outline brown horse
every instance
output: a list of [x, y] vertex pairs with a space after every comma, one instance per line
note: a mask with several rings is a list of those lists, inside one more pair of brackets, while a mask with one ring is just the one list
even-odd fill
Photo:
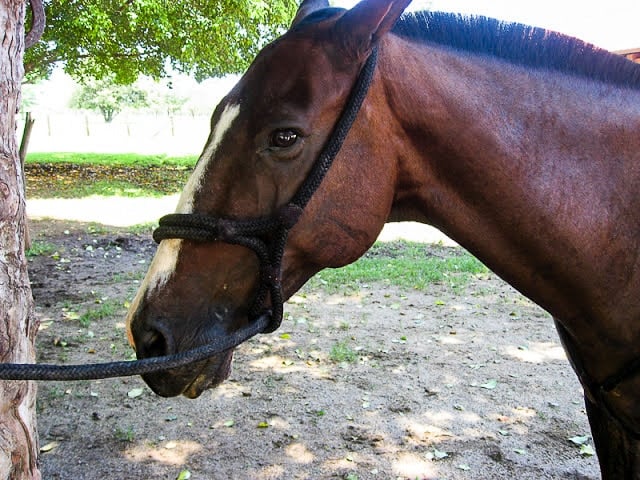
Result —
[[[397, 21], [410, 1], [364, 0], [351, 10], [327, 8], [326, 1], [304, 1], [289, 31], [262, 51], [239, 82], [220, 104], [213, 115], [212, 132], [178, 205], [177, 213], [213, 216], [228, 222], [225, 233], [200, 242], [191, 235], [161, 235], [158, 251], [129, 313], [129, 334], [140, 358], [183, 351], [229, 334], [254, 321], [263, 303], [277, 311], [282, 280], [282, 296], [286, 300], [314, 274], [325, 267], [340, 267], [360, 257], [373, 244], [385, 221], [414, 220], [435, 225], [555, 317], [560, 337], [585, 390], [586, 405], [604, 479], [640, 479], [640, 66], [572, 38], [516, 24], [439, 13], [406, 14]], [[326, 176], [303, 210], [291, 207], [290, 200], [313, 169], [358, 78], [373, 50], [378, 56], [367, 97]], [[144, 377], [152, 389], [160, 395], [195, 397], [228, 377], [232, 350], [190, 367]], [[281, 232], [293, 226], [276, 262], [264, 267], [277, 231], [257, 228], [253, 241], [241, 242], [231, 232], [239, 228], [234, 220], [281, 218]]]

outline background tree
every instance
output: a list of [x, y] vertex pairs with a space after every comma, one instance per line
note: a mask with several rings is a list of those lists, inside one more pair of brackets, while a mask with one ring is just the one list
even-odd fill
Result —
[[42, 41], [25, 54], [25, 68], [28, 81], [47, 77], [56, 64], [61, 64], [66, 72], [76, 79], [99, 78], [114, 74], [117, 83], [133, 83], [140, 74], [158, 78], [172, 71], [188, 74], [200, 79], [243, 71], [262, 46], [283, 31], [293, 17], [297, 7], [297, 0], [153, 0], [45, 0], [47, 23]]
[[70, 104], [71, 108], [94, 110], [99, 111], [103, 116], [105, 122], [109, 123], [113, 120], [114, 116], [126, 108], [140, 108], [148, 105], [147, 97], [147, 93], [143, 90], [135, 85], [123, 85], [115, 82], [114, 76], [109, 76], [98, 80], [94, 79], [88, 79], [74, 94], [71, 99]]
[[[34, 342], [38, 324], [33, 309], [32, 295], [28, 276], [24, 244], [26, 219], [25, 214], [24, 182], [16, 138], [16, 115], [20, 102], [20, 89], [23, 78], [24, 26], [25, 0], [0, 0], [0, 22], [3, 40], [0, 44], [0, 362], [11, 362], [22, 363], [35, 361]], [[0, 479], [40, 479], [37, 463], [38, 444], [35, 409], [36, 387], [35, 382], [0, 382]], [[36, 15], [35, 26], [42, 25], [43, 19], [41, 15]], [[28, 42], [34, 41], [34, 35], [29, 35]], [[32, 2], [33, 7], [37, 12], [36, 2]]]

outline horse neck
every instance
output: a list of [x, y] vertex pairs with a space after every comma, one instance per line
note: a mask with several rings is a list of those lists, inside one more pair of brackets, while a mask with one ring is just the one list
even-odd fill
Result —
[[[640, 276], [635, 274], [637, 257], [631, 257], [622, 250], [639, 249], [640, 228], [623, 213], [640, 208], [640, 202], [630, 193], [640, 180], [638, 132], [640, 128], [639, 92], [618, 93], [618, 89], [552, 72], [526, 70], [494, 59], [476, 57], [443, 48], [425, 48], [398, 39], [388, 44], [386, 57], [381, 66], [388, 105], [406, 139], [404, 150], [398, 153], [398, 183], [391, 219], [423, 221], [436, 226], [473, 253], [505, 279], [560, 319], [611, 316], [611, 306], [630, 288], [640, 288]], [[631, 273], [623, 279], [605, 276], [612, 257]], [[610, 195], [613, 181], [620, 197], [630, 194], [624, 206]], [[606, 285], [611, 298], [603, 305], [601, 286]], [[617, 238], [633, 239], [632, 244], [612, 241], [612, 231]], [[594, 285], [593, 278], [602, 277], [602, 285]], [[403, 58], [401, 64], [389, 60]], [[631, 313], [640, 317], [640, 310]]]

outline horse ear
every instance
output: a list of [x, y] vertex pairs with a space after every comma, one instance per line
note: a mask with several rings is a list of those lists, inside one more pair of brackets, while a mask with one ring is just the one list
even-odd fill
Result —
[[363, 0], [344, 14], [338, 21], [336, 25], [338, 36], [343, 43], [347, 55], [354, 56], [358, 59], [366, 57], [372, 49], [384, 35], [390, 31], [407, 6], [411, 3], [411, 0]]
[[328, 0], [304, 0], [300, 5], [297, 12], [295, 17], [291, 24], [290, 28], [294, 27], [306, 17], [312, 13], [319, 10], [330, 7]]

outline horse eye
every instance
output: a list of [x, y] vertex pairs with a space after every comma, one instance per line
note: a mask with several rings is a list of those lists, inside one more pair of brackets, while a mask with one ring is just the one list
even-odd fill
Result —
[[297, 132], [293, 130], [287, 129], [283, 129], [281, 130], [277, 130], [272, 133], [270, 140], [270, 146], [278, 148], [287, 148], [293, 146], [297, 141], [299, 136]]

